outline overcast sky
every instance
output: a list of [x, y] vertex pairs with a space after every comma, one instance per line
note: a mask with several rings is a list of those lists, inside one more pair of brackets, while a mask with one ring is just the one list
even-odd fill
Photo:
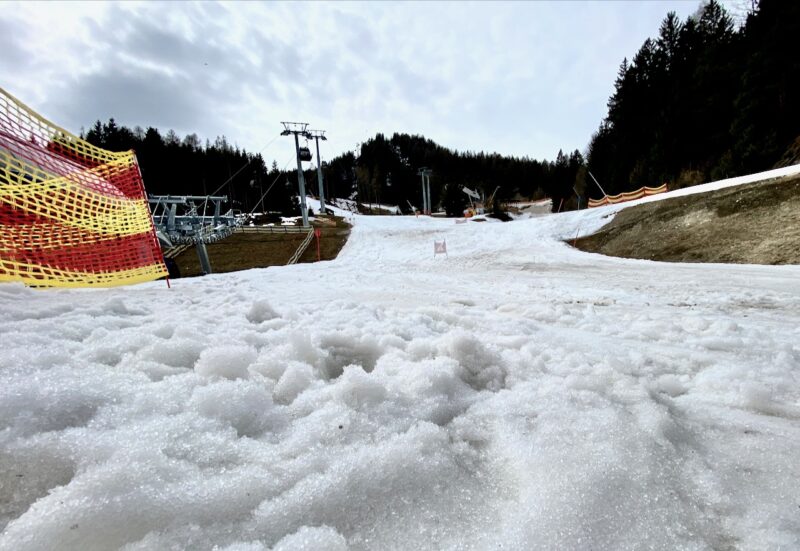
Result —
[[[327, 131], [330, 140], [322, 147], [323, 160], [337, 155], [378, 132], [420, 133], [449, 148], [553, 159], [559, 149], [583, 151], [606, 112], [606, 105], [621, 58], [631, 57], [648, 36], [656, 36], [660, 22], [670, 10], [684, 19], [698, 8], [698, 0], [676, 1], [466, 3], [462, 2], [260, 3], [0, 3], [0, 85], [54, 122], [75, 133], [111, 116], [124, 126], [149, 126], [212, 139], [219, 134], [253, 152], [259, 151], [281, 132], [280, 120], [302, 121]], [[289, 138], [279, 138], [262, 152], [269, 163], [274, 158], [282, 165], [292, 158], [293, 146]]]

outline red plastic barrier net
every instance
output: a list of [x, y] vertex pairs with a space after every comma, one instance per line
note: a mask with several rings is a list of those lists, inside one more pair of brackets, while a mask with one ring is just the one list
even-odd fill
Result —
[[112, 152], [98, 148], [47, 121], [0, 88], [0, 281], [18, 281], [37, 286], [113, 286], [152, 280], [166, 276], [167, 272], [150, 213], [140, 171], [133, 152]]

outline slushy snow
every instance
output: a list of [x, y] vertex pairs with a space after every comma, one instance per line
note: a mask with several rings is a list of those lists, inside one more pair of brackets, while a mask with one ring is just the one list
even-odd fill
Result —
[[[220, 550], [513, 549], [800, 549], [800, 267], [664, 263], [603, 257], [574, 250], [562, 241], [596, 231], [622, 205], [498, 224], [462, 224], [426, 217], [356, 217], [350, 240], [336, 260], [187, 279], [106, 290], [32, 290], [16, 284], [0, 284], [0, 550], [51, 549], [216, 549]], [[448, 257], [433, 255], [433, 241], [447, 239]]]

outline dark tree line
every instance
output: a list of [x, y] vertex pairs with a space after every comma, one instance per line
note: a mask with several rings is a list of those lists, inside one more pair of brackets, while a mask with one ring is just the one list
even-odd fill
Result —
[[362, 203], [378, 203], [399, 205], [403, 210], [410, 210], [409, 203], [417, 208], [422, 207], [420, 168], [426, 167], [434, 171], [430, 177], [432, 205], [442, 207], [451, 215], [461, 214], [470, 199], [460, 190], [464, 185], [488, 198], [494, 197], [496, 203], [517, 198], [530, 198], [553, 197], [557, 207], [563, 198], [570, 198], [577, 174], [584, 160], [578, 150], [567, 156], [560, 151], [555, 162], [544, 161], [479, 152], [459, 152], [445, 148], [422, 136], [395, 133], [389, 138], [380, 133], [362, 144], [357, 156], [351, 153], [333, 159], [325, 169], [328, 186], [341, 197], [352, 196]]
[[[748, 14], [745, 23], [737, 30], [731, 17], [716, 0], [710, 0], [693, 16], [682, 22], [672, 12], [665, 17], [656, 39], [648, 39], [630, 61], [623, 59], [615, 84], [615, 91], [608, 103], [608, 114], [591, 140], [588, 151], [588, 168], [609, 195], [667, 182], [673, 188], [769, 169], [778, 163], [792, 146], [797, 150], [800, 137], [800, 58], [797, 54], [796, 40], [800, 33], [800, 3], [777, 0], [764, 0]], [[590, 178], [585, 184], [590, 196], [598, 198], [603, 194]]]
[[[416, 171], [423, 166], [432, 169], [431, 190], [433, 207], [441, 206], [453, 215], [461, 213], [468, 203], [468, 197], [460, 189], [467, 186], [489, 198], [494, 195], [498, 202], [520, 197], [553, 197], [556, 207], [573, 194], [572, 188], [583, 159], [578, 150], [567, 156], [560, 152], [555, 163], [493, 154], [451, 151], [421, 136], [394, 134], [389, 140], [381, 133], [361, 144], [359, 153], [347, 152], [324, 164], [324, 182], [326, 197], [354, 198], [361, 204], [393, 204], [408, 212], [410, 204], [421, 209], [421, 183]], [[270, 185], [277, 181], [258, 210], [298, 215], [296, 173], [292, 166], [283, 171], [274, 162], [268, 169], [262, 157], [230, 145], [224, 136], [203, 144], [195, 134], [180, 137], [171, 129], [163, 137], [156, 128], [127, 128], [110, 119], [107, 123], [96, 122], [83, 136], [89, 142], [110, 150], [135, 150], [148, 194], [153, 195], [228, 195], [231, 208], [249, 213]], [[304, 173], [308, 193], [317, 194], [317, 176], [312, 162]]]
[[238, 211], [249, 212], [257, 206], [262, 195], [275, 183], [257, 210], [280, 212], [285, 215], [298, 214], [297, 202], [293, 198], [296, 194], [296, 177], [287, 185], [287, 174], [281, 171], [274, 162], [269, 169], [260, 154], [252, 154], [229, 143], [225, 137], [219, 137], [212, 143], [207, 140], [203, 144], [194, 133], [181, 138], [171, 129], [163, 137], [157, 129], [150, 127], [144, 130], [139, 127], [132, 129], [117, 125], [112, 117], [105, 125], [98, 120], [82, 137], [94, 145], [115, 151], [134, 149], [136, 153], [148, 195], [227, 195], [228, 206]]

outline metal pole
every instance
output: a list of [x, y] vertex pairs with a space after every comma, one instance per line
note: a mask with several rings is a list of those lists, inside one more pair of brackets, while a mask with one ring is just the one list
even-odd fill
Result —
[[576, 195], [578, 202], [578, 210], [580, 210], [581, 204], [581, 197], [574, 185], [572, 189]]
[[432, 216], [432, 205], [430, 189], [430, 172], [426, 172], [426, 188], [427, 200], [428, 210], [427, 214]]
[[607, 196], [607, 194], [600, 185], [599, 183], [590, 171], [587, 170], [587, 171], [598, 187], [604, 195], [605, 196]]
[[200, 263], [203, 274], [204, 275], [213, 273], [212, 271], [208, 255], [206, 246], [202, 239], [199, 239], [196, 244], [196, 249]]
[[425, 209], [424, 214], [429, 215], [430, 213], [430, 203], [429, 199], [428, 188], [429, 184], [428, 179], [429, 178], [427, 172], [423, 175], [424, 181], [424, 185], [423, 192], [425, 196]]
[[322, 173], [321, 168], [321, 160], [319, 150], [319, 135], [315, 136], [317, 156], [318, 167], [317, 168], [318, 182], [319, 194], [320, 206], [320, 210], [319, 214], [325, 214], [325, 201], [324, 194]]
[[167, 225], [167, 232], [171, 232], [175, 231], [176, 227], [176, 223], [177, 203], [173, 203], [169, 208], [168, 220]]
[[305, 185], [301, 162], [299, 150], [299, 141], [297, 132], [294, 133], [296, 148], [297, 167], [298, 175], [298, 182], [300, 194], [301, 207], [301, 211], [303, 222], [303, 227], [309, 227], [306, 202], [306, 198]]
[[425, 214], [427, 213], [427, 197], [426, 190], [425, 173], [420, 171], [422, 186], [422, 200], [423, 206], [422, 213]]

